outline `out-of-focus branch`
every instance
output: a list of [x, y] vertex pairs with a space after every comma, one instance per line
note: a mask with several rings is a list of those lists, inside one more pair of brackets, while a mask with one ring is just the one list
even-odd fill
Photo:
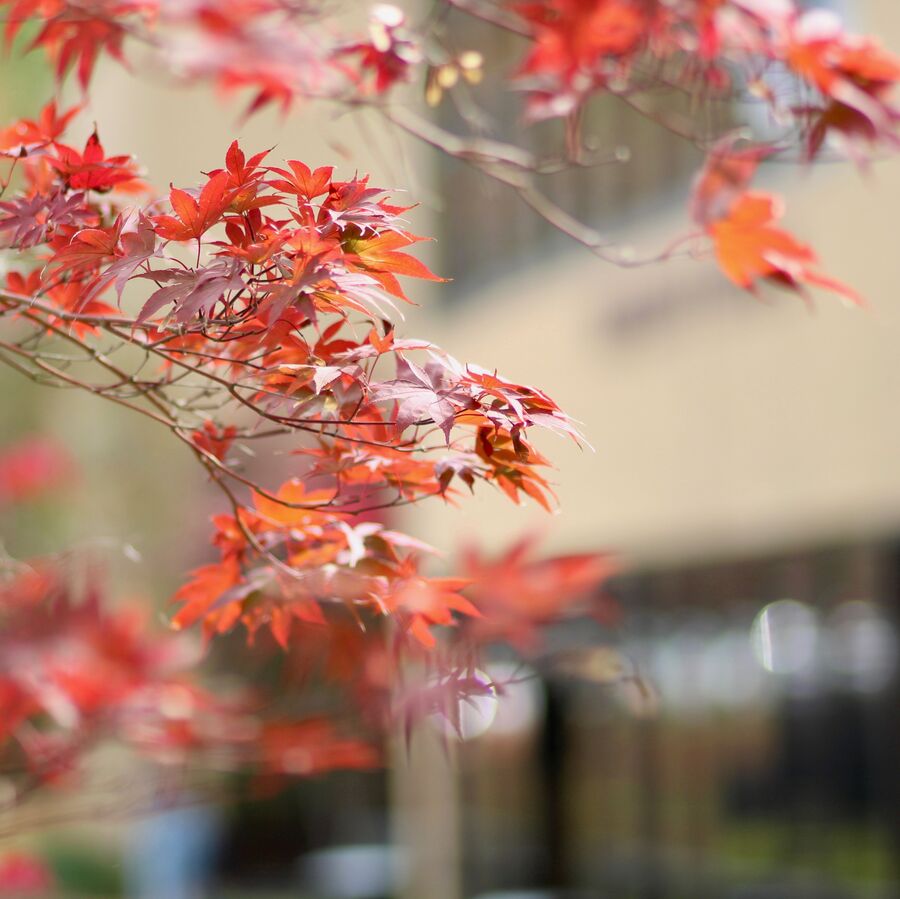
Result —
[[442, 0], [447, 6], [458, 9], [484, 22], [523, 37], [530, 37], [532, 32], [526, 23], [508, 9], [490, 0]]

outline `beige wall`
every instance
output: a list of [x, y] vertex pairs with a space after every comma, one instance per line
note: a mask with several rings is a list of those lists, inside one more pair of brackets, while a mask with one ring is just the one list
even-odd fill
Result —
[[[561, 512], [552, 519], [534, 505], [518, 511], [504, 497], [484, 491], [457, 511], [422, 507], [414, 514], [424, 536], [442, 545], [477, 538], [501, 545], [525, 528], [541, 529], [555, 548], [607, 546], [646, 560], [753, 552], [777, 545], [892, 533], [900, 529], [900, 257], [897, 222], [900, 199], [900, 161], [894, 159], [861, 174], [848, 165], [824, 163], [810, 170], [770, 165], [761, 185], [787, 195], [786, 227], [817, 248], [827, 272], [854, 285], [871, 303], [867, 312], [848, 308], [832, 295], [818, 294], [813, 307], [773, 289], [761, 301], [730, 288], [711, 263], [681, 260], [638, 270], [621, 271], [576, 248], [488, 286], [442, 316], [436, 326], [444, 345], [462, 359], [495, 366], [508, 377], [542, 387], [581, 422], [596, 452], [583, 452], [556, 438], [538, 442], [555, 463]], [[888, 47], [900, 48], [900, 6], [893, 0], [852, 3], [853, 28], [878, 35]], [[643, 252], [654, 252], [688, 226], [682, 206], [644, 216], [640, 226], [622, 236]]]
[[[467, 500], [461, 512], [421, 511], [428, 537], [446, 545], [449, 532], [503, 542], [525, 522], [548, 529], [554, 545], [609, 545], [644, 556], [728, 552], [782, 542], [886, 531], [900, 525], [900, 295], [900, 253], [897, 248], [897, 204], [900, 199], [900, 164], [878, 165], [866, 179], [849, 168], [832, 166], [782, 177], [774, 186], [789, 196], [788, 228], [817, 247], [830, 273], [858, 287], [872, 306], [867, 312], [847, 307], [829, 294], [817, 296], [813, 309], [773, 289], [764, 302], [731, 289], [710, 263], [680, 260], [638, 270], [618, 270], [578, 250], [490, 287], [441, 320], [442, 340], [460, 358], [497, 366], [504, 375], [543, 387], [578, 420], [597, 452], [582, 452], [556, 438], [539, 442], [560, 468], [555, 474], [562, 510], [552, 522], [537, 508], [520, 514], [498, 495]], [[641, 249], [657, 248], [686, 225], [681, 208], [673, 210], [630, 236]]]

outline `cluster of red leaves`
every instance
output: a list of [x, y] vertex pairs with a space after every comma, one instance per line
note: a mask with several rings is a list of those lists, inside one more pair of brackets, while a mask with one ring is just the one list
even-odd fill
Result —
[[613, 625], [618, 619], [618, 607], [610, 598], [599, 593], [597, 587], [617, 571], [617, 563], [610, 557], [594, 553], [545, 558], [535, 557], [535, 541], [529, 538], [518, 542], [497, 559], [487, 559], [474, 547], [468, 548], [463, 560], [463, 571], [471, 580], [473, 598], [483, 612], [482, 616], [468, 624], [468, 629], [475, 633], [478, 641], [490, 640], [500, 636], [525, 651], [533, 649], [540, 641], [541, 629], [567, 616], [588, 612], [605, 626]]
[[[550, 0], [538, 3], [522, 3], [516, 7], [531, 29], [532, 45], [519, 71], [531, 93], [530, 113], [536, 117], [569, 115], [597, 91], [628, 92], [640, 87], [642, 63], [649, 58], [674, 64], [672, 77], [693, 85], [700, 74], [708, 90], [721, 93], [747, 83], [783, 117], [790, 114], [808, 134], [808, 154], [815, 157], [829, 132], [870, 142], [885, 141], [895, 144], [898, 112], [888, 96], [900, 79], [900, 61], [872, 39], [847, 35], [834, 14], [820, 10], [806, 11], [792, 0], [676, 0], [667, 4], [642, 0]], [[819, 99], [802, 104], [779, 97], [766, 80], [769, 72], [787, 70]]]
[[214, 755], [218, 765], [249, 766], [263, 774], [298, 773], [301, 755], [304, 773], [317, 773], [335, 767], [371, 767], [378, 758], [370, 744], [340, 735], [332, 724], [319, 718], [268, 720], [252, 711], [267, 704], [245, 698], [222, 700], [193, 682], [191, 669], [197, 654], [182, 640], [168, 633], [153, 634], [142, 611], [132, 608], [106, 609], [98, 590], [91, 586], [83, 599], [72, 596], [68, 572], [47, 564], [14, 573], [0, 585], [0, 755], [15, 769], [19, 757], [30, 777], [43, 781], [58, 781], [74, 772], [82, 755], [101, 740], [117, 739], [161, 762], [172, 763], [202, 754]]
[[[252, 634], [263, 625], [286, 647], [296, 626], [322, 627], [326, 607], [337, 604], [356, 614], [390, 615], [400, 632], [427, 646], [435, 641], [430, 629], [479, 612], [462, 593], [466, 581], [424, 576], [419, 562], [432, 551], [417, 540], [359, 516], [433, 497], [453, 500], [459, 483], [472, 489], [478, 481], [495, 485], [517, 503], [524, 494], [548, 509], [553, 492], [539, 470], [548, 463], [525, 439], [536, 425], [577, 438], [575, 427], [546, 394], [475, 366], [462, 364], [427, 341], [398, 338], [388, 320], [398, 303], [409, 302], [397, 277], [437, 278], [407, 250], [421, 239], [405, 229], [400, 208], [363, 177], [337, 181], [330, 167], [311, 169], [299, 160], [269, 166], [264, 152], [248, 158], [234, 142], [222, 167], [210, 171], [196, 190], [170, 189], [168, 212], [158, 202], [126, 207], [122, 189], [133, 186], [137, 171], [129, 156], [107, 157], [94, 133], [81, 155], [60, 144], [58, 122], [69, 119], [48, 108], [39, 121], [14, 125], [9, 134], [37, 138], [13, 154], [26, 179], [23, 192], [0, 206], [0, 230], [15, 249], [35, 251], [42, 264], [30, 272], [9, 274], [8, 291], [33, 300], [22, 314], [88, 341], [98, 329], [122, 339], [121, 318], [102, 298], [111, 293], [119, 304], [126, 289], [145, 293], [131, 335], [161, 361], [160, 391], [190, 372], [215, 386], [223, 399], [215, 420], [193, 408], [190, 393], [180, 393], [177, 429], [232, 499], [233, 511], [215, 521], [219, 560], [200, 569], [177, 595], [179, 628], [202, 620], [206, 634], [222, 633], [241, 621]], [[293, 450], [295, 475], [280, 486], [260, 486], [239, 472], [229, 455], [233, 444], [263, 439], [273, 426], [302, 438]], [[22, 224], [24, 207], [43, 210], [30, 228]], [[249, 503], [238, 502], [232, 488], [253, 487]]]
[[[642, 73], [665, 62], [668, 82], [726, 97], [745, 87], [769, 106], [775, 121], [793, 124], [802, 141], [808, 161], [817, 157], [828, 139], [858, 161], [877, 147], [897, 148], [900, 111], [892, 97], [900, 79], [900, 59], [871, 39], [847, 34], [833, 12], [804, 9], [792, 0], [674, 0], [668, 4], [635, 0], [550, 0], [515, 5], [528, 25], [532, 43], [519, 72], [530, 97], [529, 112], [535, 118], [575, 115], [589, 98], [598, 93], [631, 94], [653, 86]], [[728, 138], [714, 146], [698, 180], [691, 212], [711, 238], [721, 270], [733, 283], [751, 291], [764, 279], [802, 293], [806, 284], [826, 288], [859, 302], [855, 292], [818, 272], [815, 251], [776, 225], [784, 210], [780, 198], [745, 190], [758, 163], [776, 147], [763, 147], [736, 152]], [[785, 72], [791, 76], [792, 87], [785, 91]]]
[[354, 42], [339, 51], [351, 57], [358, 55], [361, 73], [371, 73], [372, 78], [370, 87], [378, 94], [386, 92], [395, 85], [409, 79], [414, 67], [422, 63], [424, 59], [419, 40], [407, 26], [404, 13], [394, 5], [381, 3], [371, 9], [368, 38], [362, 41]]
[[[792, 116], [807, 134], [808, 155], [816, 156], [829, 132], [855, 143], [896, 142], [898, 112], [889, 95], [900, 79], [900, 62], [874, 40], [846, 34], [834, 14], [820, 10], [806, 11], [794, 0], [680, 0], [664, 3], [642, 0], [528, 0], [511, 4], [532, 39], [519, 73], [529, 92], [529, 113], [536, 118], [570, 115], [598, 91], [628, 92], [645, 87], [644, 61], [674, 63], [670, 76], [694, 90], [700, 77], [705, 88], [721, 94], [747, 83], [783, 117]], [[371, 91], [381, 94], [429, 64], [426, 36], [413, 33], [398, 7], [378, 3], [371, 11], [369, 34], [362, 40], [340, 40], [322, 26], [320, 11], [285, 0], [247, 0], [222, 5], [198, 0], [178, 5], [154, 0], [93, 0], [89, 4], [56, 0], [2, 0], [9, 10], [5, 34], [10, 42], [28, 18], [43, 23], [31, 46], [44, 48], [54, 59], [60, 79], [74, 65], [85, 88], [101, 52], [121, 60], [124, 39], [152, 36], [168, 50], [173, 66], [191, 76], [210, 77], [226, 88], [246, 87], [253, 91], [251, 110], [275, 102], [287, 107], [297, 96], [344, 97]], [[766, 76], [785, 68], [818, 97], [809, 103], [779, 97]]]
[[[518, 71], [518, 83], [526, 90], [528, 115], [535, 119], [576, 115], [586, 102], [600, 92], [630, 97], [662, 86], [724, 97], [747, 92], [768, 105], [775, 121], [793, 129], [811, 161], [829, 142], [860, 161], [876, 147], [897, 148], [900, 113], [893, 97], [900, 75], [900, 60], [872, 39], [847, 34], [833, 12], [806, 8], [796, 0], [543, 0], [513, 0], [499, 18], [509, 15], [530, 43]], [[85, 86], [100, 52], [121, 59], [123, 40], [151, 39], [165, 51], [170, 67], [190, 77], [207, 77], [226, 89], [246, 88], [252, 91], [251, 111], [274, 102], [286, 109], [297, 97], [328, 97], [361, 102], [419, 75], [426, 81], [446, 62], [446, 47], [427, 29], [417, 33], [395, 5], [377, 3], [371, 9], [368, 35], [361, 39], [342, 39], [323, 19], [322, 10], [287, 0], [244, 0], [226, 5], [199, 0], [174, 5], [155, 0], [0, 0], [10, 10], [5, 33], [11, 41], [25, 20], [35, 18], [42, 24], [31, 46], [44, 48], [55, 59], [60, 79], [73, 64]], [[711, 233], [725, 275], [745, 288], [760, 278], [772, 278], [793, 286], [804, 282], [839, 287], [815, 274], [813, 251], [775, 226], [781, 204], [758, 197], [734, 201], [734, 213]], [[159, 298], [192, 296], [184, 315], [202, 309], [203, 298], [226, 284], [236, 284], [232, 264], [225, 258], [198, 282], [189, 275], [169, 272]], [[6, 225], [21, 239], [40, 240], [48, 218], [63, 225], [74, 213], [63, 205], [45, 207], [37, 202], [14, 209]], [[19, 147], [56, 139], [62, 121], [19, 124], [19, 134], [7, 134], [6, 145]], [[204, 223], [189, 224], [177, 215], [159, 234], [177, 241]], [[69, 151], [56, 156], [60, 172], [86, 164], [98, 148], [88, 147], [81, 162]], [[403, 237], [382, 237], [397, 244], [365, 249], [369, 258], [404, 246]], [[100, 178], [80, 171], [71, 171], [73, 187]], [[116, 169], [111, 158], [106, 177], [127, 181], [128, 170]], [[243, 257], [264, 261], [265, 249], [247, 246]], [[116, 181], [99, 181], [99, 190], [113, 187]]]
[[[900, 62], [872, 39], [847, 35], [832, 12], [805, 9], [794, 0], [674, 0], [664, 3], [641, 0], [523, 0], [510, 4], [532, 42], [518, 72], [530, 94], [529, 113], [536, 118], [570, 115], [598, 91], [629, 92], [646, 86], [646, 60], [668, 63], [667, 77], [695, 90], [699, 77], [705, 89], [721, 94], [747, 83], [782, 116], [792, 116], [806, 132], [809, 156], [818, 154], [827, 133], [869, 143], [885, 140], [895, 143], [898, 112], [888, 95], [900, 79]], [[247, 87], [253, 91], [252, 110], [273, 102], [286, 107], [298, 96], [348, 97], [372, 91], [382, 93], [434, 62], [426, 52], [428, 35], [413, 33], [399, 7], [378, 3], [371, 9], [369, 34], [361, 40], [342, 40], [323, 24], [321, 10], [289, 0], [246, 0], [225, 4], [196, 0], [176, 5], [155, 0], [1, 0], [8, 9], [6, 35], [10, 42], [29, 18], [42, 24], [31, 46], [43, 48], [54, 58], [60, 79], [74, 65], [85, 88], [101, 52], [121, 60], [124, 39], [152, 39], [167, 50], [172, 66], [188, 75], [210, 77], [225, 88]], [[786, 68], [818, 98], [807, 104], [778, 96], [767, 77]]]
[[284, 483], [273, 500], [257, 495], [255, 510], [240, 509], [237, 518], [222, 515], [215, 520], [221, 562], [200, 568], [174, 598], [183, 604], [173, 623], [182, 628], [202, 618], [208, 632], [224, 632], [240, 619], [251, 633], [265, 623], [281, 646], [289, 647], [294, 624], [318, 629], [328, 625], [322, 606], [339, 603], [357, 617], [369, 611], [392, 616], [402, 628], [429, 646], [435, 641], [428, 628], [431, 624], [452, 624], [452, 611], [477, 616], [475, 608], [458, 592], [468, 582], [450, 578], [426, 578], [419, 573], [415, 556], [409, 551], [428, 549], [410, 537], [387, 529], [376, 522], [349, 523], [341, 516], [309, 508], [327, 501], [331, 494], [309, 494], [300, 479]]
[[5, 34], [11, 44], [25, 22], [35, 19], [41, 24], [28, 49], [42, 48], [53, 61], [60, 80], [73, 68], [83, 89], [88, 87], [98, 59], [104, 53], [124, 64], [123, 46], [126, 40], [150, 42], [161, 48], [173, 66], [190, 77], [209, 77], [227, 90], [245, 88], [252, 91], [251, 112], [273, 102], [287, 108], [297, 96], [340, 97], [372, 92], [380, 93], [409, 77], [411, 70], [423, 59], [416, 38], [407, 30], [401, 10], [387, 4], [374, 6], [368, 33], [363, 39], [341, 40], [317, 21], [322, 12], [315, 5], [286, 0], [238, 0], [226, 3], [197, 0], [177, 4], [154, 0], [2, 0], [0, 6], [7, 7]]
[[24, 24], [33, 18], [39, 19], [42, 25], [31, 43], [31, 48], [42, 47], [55, 61], [57, 77], [62, 78], [71, 68], [75, 68], [82, 87], [87, 86], [99, 55], [104, 52], [121, 61], [123, 41], [128, 32], [130, 21], [134, 16], [146, 19], [154, 13], [155, 3], [138, 0], [113, 0], [109, 2], [71, 3], [64, 0], [6, 0], [3, 5], [7, 7], [5, 34], [7, 43], [11, 44]]
[[851, 152], [857, 152], [854, 145], [858, 143], [871, 146], [882, 143], [894, 149], [899, 145], [897, 131], [900, 111], [890, 97], [900, 80], [900, 58], [883, 48], [875, 39], [846, 35], [836, 15], [820, 10], [796, 16], [790, 23], [787, 41], [783, 45], [785, 62], [794, 73], [818, 91], [822, 101], [793, 111], [805, 120], [807, 132], [807, 154], [812, 159], [821, 150], [828, 135], [836, 135]]
[[22, 751], [33, 772], [44, 779], [60, 776], [96, 734], [103, 732], [125, 735], [132, 724], [151, 729], [161, 741], [191, 739], [196, 736], [184, 731], [178, 715], [168, 716], [169, 700], [190, 689], [179, 682], [176, 673], [185, 661], [183, 645], [179, 647], [168, 637], [155, 642], [147, 638], [145, 622], [134, 610], [115, 613], [103, 612], [97, 591], [92, 588], [84, 599], [73, 599], [62, 575], [51, 567], [38, 567], [16, 574], [5, 581], [0, 592], [0, 750], [9, 750], [12, 742]]
[[[154, 378], [145, 370], [139, 384], [155, 415], [188, 445], [230, 501], [231, 512], [213, 518], [217, 560], [196, 570], [175, 596], [174, 629], [200, 624], [207, 639], [243, 624], [250, 635], [269, 634], [304, 676], [314, 667], [327, 682], [347, 692], [369, 732], [435, 712], [456, 720], [461, 700], [493, 689], [476, 675], [470, 647], [495, 638], [517, 640], [596, 589], [610, 569], [594, 560], [561, 560], [548, 578], [519, 554], [464, 578], [430, 576], [422, 565], [435, 552], [421, 541], [388, 526], [377, 512], [430, 498], [454, 501], [461, 486], [494, 485], [517, 503], [526, 495], [548, 509], [553, 493], [540, 471], [548, 462], [528, 443], [528, 430], [538, 426], [578, 439], [572, 423], [545, 393], [458, 361], [427, 341], [398, 337], [389, 318], [407, 300], [400, 277], [439, 280], [408, 250], [422, 239], [407, 231], [401, 208], [363, 177], [339, 181], [330, 167], [311, 168], [297, 160], [271, 166], [265, 152], [247, 157], [235, 142], [195, 189], [172, 188], [167, 201], [133, 202], [138, 173], [130, 157], [106, 155], [95, 133], [80, 154], [60, 142], [71, 115], [49, 106], [37, 120], [17, 123], [2, 136], [10, 166], [22, 174], [22, 190], [0, 206], [0, 232], [20, 258], [35, 257], [32, 269], [9, 274], [5, 302], [16, 321], [46, 338], [72, 340], [89, 349], [108, 339], [135, 344], [159, 363]], [[1, 745], [16, 747], [43, 778], [65, 771], [84, 742], [109, 733], [167, 760], [202, 751], [268, 773], [309, 774], [335, 767], [366, 767], [378, 762], [370, 743], [343, 737], [329, 718], [299, 718], [288, 711], [265, 721], [198, 688], [171, 657], [177, 638], [151, 639], [129, 614], [105, 614], [96, 601], [72, 602], [60, 583], [34, 572], [8, 585], [0, 667]], [[460, 633], [463, 654], [437, 646], [437, 629], [479, 620], [498, 586], [532, 581], [518, 614], [507, 588], [495, 625]], [[289, 439], [291, 475], [283, 483], [263, 484], [235, 450]], [[407, 683], [402, 673], [411, 661], [431, 672], [422, 683]], [[116, 369], [118, 385], [133, 383], [127, 373]]]
[[[208, 756], [216, 765], [247, 768], [261, 777], [319, 773], [336, 768], [369, 768], [379, 763], [379, 753], [371, 741], [342, 735], [330, 720], [291, 708], [281, 709], [257, 687], [222, 699], [197, 680], [198, 653], [185, 638], [153, 631], [144, 608], [120, 605], [111, 611], [89, 571], [83, 597], [75, 597], [72, 585], [87, 578], [61, 562], [42, 561], [30, 566], [8, 564], [0, 574], [0, 757], [5, 769], [36, 781], [57, 783], [72, 778], [84, 753], [101, 741], [115, 739], [166, 765]], [[75, 471], [71, 458], [52, 442], [29, 437], [0, 452], [0, 499], [23, 502], [70, 479]], [[12, 857], [0, 864], [0, 888], [24, 892], [40, 872]], [[358, 663], [378, 647], [356, 646], [353, 653]], [[362, 672], [353, 671], [354, 686], [361, 690], [367, 682]], [[388, 683], [382, 677], [377, 698], [382, 701]], [[386, 712], [373, 721], [383, 724]]]

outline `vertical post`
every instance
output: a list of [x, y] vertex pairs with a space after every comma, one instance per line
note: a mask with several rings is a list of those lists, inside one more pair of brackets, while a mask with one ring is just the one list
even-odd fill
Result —
[[660, 813], [661, 798], [660, 726], [657, 718], [649, 716], [638, 720], [636, 730], [638, 767], [640, 779], [639, 819], [641, 852], [644, 870], [641, 875], [641, 899], [662, 899], [664, 892], [660, 869], [661, 861], [660, 853], [662, 841]]
[[564, 788], [564, 769], [566, 753], [566, 731], [565, 708], [561, 687], [547, 681], [545, 688], [545, 718], [540, 746], [541, 796], [542, 815], [540, 833], [543, 851], [541, 878], [544, 886], [559, 890], [569, 885], [566, 861], [567, 836], [565, 827], [566, 811]]
[[462, 857], [460, 841], [460, 809], [456, 754], [452, 742], [445, 744], [426, 724], [414, 731], [408, 747], [402, 738], [396, 739], [392, 747], [390, 795], [393, 841], [406, 858], [405, 878], [398, 891], [399, 899], [462, 899]]
[[[661, 869], [662, 830], [661, 809], [662, 794], [661, 727], [657, 714], [649, 713], [639, 716], [635, 724], [636, 762], [640, 782], [638, 792], [638, 820], [640, 849], [643, 870], [639, 874], [638, 896], [642, 899], [662, 899], [666, 892]], [[654, 632], [655, 617], [658, 613], [654, 602], [659, 585], [655, 578], [640, 582], [635, 598], [636, 618], [642, 637], [649, 638]]]
[[[883, 798], [878, 811], [883, 816], [888, 830], [890, 844], [893, 848], [891, 869], [887, 874], [894, 885], [893, 899], [900, 899], [900, 841], [900, 769], [898, 762], [900, 755], [900, 666], [895, 664], [892, 680], [883, 694], [884, 704], [879, 717], [883, 725], [880, 760], [872, 776], [885, 781], [876, 783], [875, 794]], [[884, 605], [896, 639], [900, 632], [900, 543], [894, 543], [887, 552], [887, 571], [884, 580]]]

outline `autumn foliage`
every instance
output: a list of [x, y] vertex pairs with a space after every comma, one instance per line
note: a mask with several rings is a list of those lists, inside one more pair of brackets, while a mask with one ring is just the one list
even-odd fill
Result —
[[[196, 570], [174, 597], [173, 629], [201, 626], [207, 638], [243, 625], [252, 638], [262, 627], [287, 651], [310, 632], [321, 646], [324, 632], [340, 635], [333, 653], [345, 652], [348, 630], [371, 636], [351, 641], [354, 663], [340, 672], [360, 689], [374, 675], [378, 695], [388, 697], [401, 659], [434, 647], [434, 629], [483, 614], [466, 594], [472, 579], [426, 576], [422, 563], [436, 551], [371, 514], [431, 498], [449, 502], [478, 483], [497, 486], [517, 502], [526, 495], [548, 508], [553, 496], [540, 469], [548, 464], [526, 441], [529, 429], [541, 426], [579, 439], [572, 423], [545, 394], [453, 358], [428, 341], [396, 337], [390, 317], [407, 298], [400, 277], [438, 279], [407, 250], [421, 239], [405, 229], [400, 208], [363, 177], [339, 181], [329, 167], [312, 170], [296, 159], [270, 166], [263, 152], [248, 158], [235, 142], [197, 189], [172, 188], [167, 201], [134, 202], [142, 186], [130, 156], [108, 156], [95, 132], [81, 153], [62, 143], [59, 123], [71, 118], [50, 106], [36, 123], [20, 123], [11, 130], [35, 139], [13, 155], [26, 187], [3, 205], [12, 245], [35, 256], [32, 268], [9, 273], [3, 301], [13, 329], [30, 330], [32, 341], [5, 343], [8, 353], [67, 383], [76, 377], [43, 358], [35, 345], [58, 339], [89, 348], [109, 336], [145, 349], [157, 363], [139, 398], [121, 383], [88, 388], [166, 426], [188, 447], [223, 492], [231, 511], [212, 520], [216, 560]], [[71, 597], [58, 570], [33, 565], [6, 585], [4, 640], [11, 642], [5, 660], [25, 653], [54, 685], [35, 691], [32, 666], [3, 668], [4, 739], [14, 739], [40, 777], [55, 777], [87, 739], [110, 733], [145, 750], [202, 751], [210, 732], [235, 763], [255, 762], [264, 770], [291, 770], [289, 747], [303, 747], [307, 773], [326, 767], [375, 763], [375, 750], [336, 736], [327, 721], [302, 721], [238, 726], [237, 712], [198, 692], [173, 659], [173, 639], [150, 641], [133, 618], [105, 613], [97, 595]], [[252, 483], [230, 455], [236, 441], [267, 447], [292, 435], [295, 476], [280, 484]], [[383, 728], [420, 705], [395, 689], [379, 714], [368, 695], [367, 712]], [[5, 456], [10, 495], [25, 499], [34, 478], [11, 449]], [[579, 597], [609, 571], [604, 566], [574, 584]], [[119, 311], [129, 291], [141, 297], [134, 319]], [[210, 390], [220, 397], [215, 420], [203, 409]], [[186, 372], [202, 382], [176, 395]], [[486, 689], [460, 676], [449, 687]], [[334, 674], [342, 666], [327, 657], [321, 663]], [[443, 702], [459, 701], [448, 686]]]
[[[105, 610], [97, 582], [81, 596], [52, 559], [9, 569], [0, 598], [0, 750], [19, 755], [37, 779], [58, 779], [86, 745], [110, 735], [167, 758], [213, 751], [271, 774], [375, 764], [377, 735], [416, 716], [458, 707], [459, 698], [493, 688], [474, 675], [478, 647], [502, 639], [528, 652], [543, 629], [593, 596], [593, 612], [609, 624], [615, 611], [597, 589], [613, 569], [604, 556], [533, 560], [525, 543], [494, 562], [471, 550], [461, 576], [435, 576], [434, 548], [394, 527], [389, 511], [423, 501], [456, 503], [474, 489], [498, 489], [512, 501], [554, 507], [548, 460], [532, 445], [540, 428], [580, 442], [579, 430], [548, 395], [396, 330], [416, 281], [442, 281], [415, 255], [422, 238], [409, 229], [410, 210], [366, 177], [231, 143], [194, 182], [154, 197], [127, 147], [106, 151], [99, 131], [72, 136], [79, 110], [53, 102], [0, 132], [0, 156], [5, 161], [0, 232], [10, 265], [0, 297], [3, 360], [26, 376], [85, 389], [156, 423], [183, 445], [222, 494], [223, 511], [213, 518], [209, 561], [191, 573], [172, 599], [171, 628], [200, 632], [208, 644], [237, 628], [282, 648], [299, 683], [311, 668], [341, 687], [368, 738], [343, 734], [329, 718], [284, 710], [275, 720], [257, 717], [253, 697], [224, 700], [198, 686], [178, 634], [151, 635], [139, 616]], [[804, 163], [840, 151], [862, 164], [872, 152], [896, 148], [898, 113], [891, 94], [900, 76], [900, 61], [872, 39], [848, 35], [830, 12], [802, 10], [790, 0], [552, 0], [512, 3], [446, 1], [445, 6], [513, 36], [521, 50], [507, 87], [523, 98], [522, 120], [561, 119], [567, 164], [586, 165], [579, 124], [587, 103], [603, 93], [630, 103], [662, 87], [713, 102], [750, 95], [779, 123], [779, 136], [756, 139], [748, 132], [682, 134], [707, 153], [692, 194], [687, 244], [694, 255], [713, 257], [728, 280], [751, 292], [770, 284], [801, 294], [819, 287], [860, 304], [857, 293], [823, 273], [814, 250], [780, 226], [782, 199], [751, 186], [759, 165], [793, 152]], [[473, 93], [491, 63], [433, 24], [417, 27], [395, 7], [376, 4], [362, 32], [343, 34], [316, 5], [282, 0], [170, 3], [163, 0], [3, 0], [8, 42], [47, 53], [61, 82], [71, 70], [86, 92], [102, 55], [127, 63], [133, 46], [145, 46], [160, 69], [248, 95], [248, 113], [274, 103], [286, 112], [312, 99], [370, 108], [387, 121], [498, 179], [556, 226], [607, 259], [613, 256], [538, 190], [539, 160], [513, 146], [448, 133], [411, 109], [409, 85], [421, 87], [428, 105], [459, 89]], [[22, 502], [67, 468], [37, 447], [0, 454], [0, 503]], [[289, 448], [290, 476], [273, 482], [237, 458], [241, 446], [261, 457]], [[152, 364], [136, 371], [101, 349], [111, 344], [137, 347]], [[442, 673], [412, 687], [402, 674], [410, 664]], [[49, 348], [63, 343], [79, 363], [61, 366]]]

